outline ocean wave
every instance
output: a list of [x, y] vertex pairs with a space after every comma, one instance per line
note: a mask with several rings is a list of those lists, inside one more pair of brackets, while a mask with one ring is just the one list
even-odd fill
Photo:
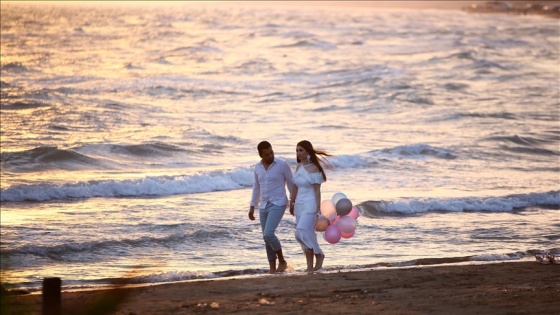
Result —
[[[212, 41], [201, 42], [198, 46], [188, 46], [180, 47], [170, 50], [169, 52], [175, 53], [180, 52], [178, 53], [185, 52], [193, 53], [198, 52], [221, 52], [223, 51], [219, 48], [214, 46], [206, 45], [207, 42], [214, 42], [214, 40], [210, 40]], [[165, 56], [168, 57], [170, 56]]]
[[[166, 196], [180, 194], [189, 194], [242, 189], [251, 187], [253, 183], [253, 167], [242, 167], [231, 170], [220, 170], [197, 173], [192, 175], [164, 176], [155, 176], [138, 179], [110, 180], [96, 180], [59, 184], [35, 184], [31, 185], [25, 184], [12, 186], [0, 191], [0, 202], [42, 201], [104, 197], [120, 197]], [[358, 155], [342, 155], [330, 158], [329, 162], [336, 168], [360, 168], [375, 164], [369, 158]], [[73, 156], [84, 157], [77, 153], [71, 153], [53, 148], [43, 148], [38, 152], [44, 152], [68, 158]], [[149, 154], [154, 147], [140, 148], [126, 146], [117, 148], [126, 152], [132, 151], [136, 154], [144, 153]], [[6, 153], [2, 155], [3, 164], [18, 155], [17, 153]], [[174, 147], [162, 146], [167, 150], [178, 150]], [[25, 164], [24, 159], [18, 158], [18, 163]], [[295, 164], [295, 159], [288, 159], [288, 162]], [[158, 151], [158, 156], [162, 155]]]
[[444, 159], [455, 159], [456, 155], [448, 148], [443, 148], [433, 147], [429, 145], [420, 143], [416, 144], [402, 146], [398, 146], [393, 148], [387, 148], [382, 150], [381, 154], [387, 157], [396, 157], [400, 158], [404, 157], [411, 158], [415, 158], [419, 159], [427, 157], [434, 157]]
[[51, 169], [56, 169], [73, 170], [78, 169], [105, 168], [102, 162], [98, 160], [71, 150], [58, 149], [57, 147], [38, 147], [33, 149], [17, 152], [8, 152], [0, 154], [0, 158], [3, 168], [21, 171], [33, 171]]
[[[32, 172], [50, 170], [66, 170], [70, 171], [77, 170], [99, 169], [101, 170], [117, 168], [124, 158], [126, 158], [133, 162], [141, 161], [145, 161], [150, 158], [158, 162], [161, 158], [174, 156], [178, 154], [185, 154], [189, 153], [196, 154], [196, 151], [188, 150], [179, 146], [158, 142], [153, 143], [122, 145], [96, 144], [89, 144], [69, 149], [60, 149], [57, 147], [39, 147], [29, 150], [1, 153], [0, 158], [3, 169], [15, 172]], [[71, 130], [67, 127], [58, 125], [52, 125], [48, 128], [54, 131], [66, 131]], [[221, 141], [235, 141], [235, 139], [229, 139], [225, 138]]]
[[51, 105], [39, 102], [27, 101], [16, 101], [14, 102], [3, 102], [2, 106], [1, 107], [2, 110], [25, 110], [34, 109], [42, 107], [47, 107]]
[[159, 246], [165, 246], [172, 247], [178, 244], [199, 244], [204, 241], [209, 241], [230, 238], [232, 233], [229, 229], [204, 227], [203, 229], [189, 229], [189, 233], [176, 233], [168, 235], [164, 237], [154, 237], [144, 236], [136, 238], [111, 239], [88, 242], [74, 243], [67, 243], [58, 245], [46, 246], [39, 246], [34, 244], [24, 245], [20, 247], [10, 249], [2, 248], [2, 257], [9, 257], [17, 255], [31, 255], [48, 258], [57, 261], [74, 261], [79, 260], [80, 254], [86, 254], [88, 260], [92, 260], [90, 253], [99, 253], [102, 257], [104, 251], [113, 251], [117, 248], [135, 248]]
[[474, 69], [481, 70], [488, 70], [494, 68], [505, 70], [507, 68], [496, 62], [489, 60], [482, 59], [482, 60], [475, 61], [472, 65], [473, 70]]
[[24, 66], [21, 62], [10, 62], [1, 66], [1, 70], [3, 71], [10, 72], [19, 73], [28, 72], [29, 70], [28, 68]]
[[398, 91], [400, 92], [393, 93], [389, 98], [392, 101], [400, 101], [418, 104], [423, 105], [434, 105], [435, 103], [432, 99], [427, 96], [423, 96], [418, 94], [415, 92], [407, 92], [407, 93]]
[[558, 143], [556, 142], [560, 139], [557, 135], [553, 135], [552, 134], [553, 138], [547, 139], [525, 136], [513, 135], [515, 136], [503, 137], [498, 137], [492, 138], [490, 139], [502, 140], [506, 140], [514, 143], [528, 146], [532, 146], [537, 145], [543, 143]]
[[476, 113], [459, 113], [459, 116], [463, 117], [484, 118], [493, 118], [511, 120], [516, 120], [520, 118], [516, 115], [512, 113], [505, 112], [489, 113], [478, 113], [474, 112]]
[[549, 156], [547, 155], [556, 156], [560, 156], [560, 151], [557, 151], [540, 148], [533, 148], [519, 147], [501, 146], [501, 149], [505, 150], [510, 152], [527, 154], [534, 155], [540, 155]]
[[241, 71], [245, 74], [260, 74], [264, 72], [269, 72], [277, 70], [272, 62], [268, 61], [267, 59], [261, 58], [257, 58], [250, 60], [246, 61], [235, 67], [234, 68]]
[[[197, 149], [191, 142], [180, 143], [176, 145], [158, 142], [139, 144], [88, 144], [69, 149], [60, 149], [56, 147], [39, 147], [28, 150], [2, 153], [0, 157], [3, 169], [7, 171], [18, 172], [38, 172], [48, 170], [59, 170], [74, 171], [95, 169], [99, 170], [129, 168], [135, 165], [149, 163], [159, 163], [158, 165], [169, 165], [175, 168], [177, 159], [181, 161], [181, 165], [187, 166], [190, 158], [210, 151], [219, 152], [226, 150], [229, 144], [243, 144], [244, 140], [234, 136], [219, 136], [203, 130], [198, 132], [203, 138], [209, 140], [209, 144], [199, 144]], [[456, 159], [455, 154], [448, 148], [433, 147], [429, 145], [420, 143], [373, 151], [352, 155], [340, 155], [328, 158], [332, 165], [338, 168], [362, 168], [377, 164], [376, 158], [391, 159], [424, 159], [432, 157], [443, 159]], [[50, 129], [56, 131], [64, 131], [69, 130], [66, 126], [51, 125]], [[340, 126], [323, 126], [323, 128], [343, 128]], [[162, 160], [168, 157], [172, 160]]]
[[178, 194], [188, 194], [241, 189], [252, 186], [253, 178], [252, 168], [240, 168], [235, 170], [206, 172], [185, 176], [164, 176], [146, 177], [141, 179], [84, 181], [59, 185], [51, 184], [15, 185], [1, 190], [0, 201], [7, 202], [60, 200], [82, 198], [107, 197], [131, 197], [154, 196], [166, 196]]
[[291, 44], [274, 46], [273, 48], [311, 48], [325, 50], [332, 50], [337, 49], [337, 45], [323, 41], [315, 40], [300, 40], [295, 43]]
[[368, 201], [361, 203], [358, 207], [364, 216], [372, 218], [387, 216], [396, 216], [422, 214], [429, 212], [509, 212], [530, 207], [550, 207], [560, 209], [560, 191], [550, 191], [552, 192], [540, 193], [519, 194], [500, 197], [474, 197], [452, 198], [413, 198], [391, 201]]
[[470, 85], [462, 83], [448, 83], [443, 85], [444, 88], [450, 91], [461, 91], [468, 90], [470, 87]]
[[384, 265], [390, 267], [405, 266], [424, 266], [429, 265], [452, 264], [462, 263], [469, 262], [496, 262], [501, 261], [520, 260], [527, 257], [531, 256], [530, 252], [515, 252], [517, 253], [497, 254], [484, 254], [471, 256], [453, 257], [431, 258], [422, 258], [416, 259], [409, 261], [393, 263], [389, 264]]
[[187, 151], [177, 146], [163, 143], [156, 142], [156, 143], [143, 144], [133, 145], [111, 145], [109, 148], [110, 152], [121, 154], [126, 154], [136, 156], [154, 156], [169, 155], [175, 152], [185, 152]]
[[[556, 150], [559, 138], [557, 134], [544, 134], [537, 136], [524, 136], [516, 135], [510, 136], [490, 137], [486, 140], [503, 143], [500, 147], [501, 149], [512, 152], [519, 153], [542, 155], [560, 155], [560, 151]], [[520, 146], [513, 146], [510, 144], [516, 144]], [[551, 148], [545, 148], [548, 144]]]

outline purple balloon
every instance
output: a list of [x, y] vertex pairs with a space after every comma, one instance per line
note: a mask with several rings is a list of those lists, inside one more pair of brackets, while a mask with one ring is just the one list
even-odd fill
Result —
[[341, 237], [341, 232], [339, 228], [335, 225], [329, 225], [326, 229], [324, 233], [325, 240], [330, 243], [334, 244], [338, 243]]
[[346, 198], [342, 198], [336, 203], [335, 207], [337, 214], [341, 216], [341, 217], [346, 215], [350, 213], [352, 209], [353, 206], [351, 201], [350, 200]]
[[346, 216], [342, 217], [338, 220], [337, 225], [341, 232], [348, 233], [354, 232], [356, 228], [357, 224], [357, 221], [353, 218], [349, 216]]

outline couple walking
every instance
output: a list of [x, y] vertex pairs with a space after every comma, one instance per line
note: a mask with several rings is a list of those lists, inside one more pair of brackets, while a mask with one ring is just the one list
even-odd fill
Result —
[[[296, 145], [297, 167], [293, 176], [290, 168], [286, 161], [275, 158], [271, 144], [265, 140], [259, 143], [257, 147], [261, 161], [256, 164], [254, 171], [254, 181], [250, 209], [248, 215], [250, 220], [255, 220], [254, 211], [260, 202], [259, 216], [271, 273], [282, 272], [287, 268], [287, 263], [283, 255], [280, 241], [274, 233], [283, 216], [288, 203], [285, 186], [287, 186], [290, 196], [289, 206], [290, 212], [296, 219], [296, 225], [295, 238], [301, 246], [306, 258], [307, 266], [306, 272], [318, 271], [322, 266], [325, 256], [318, 243], [316, 233], [314, 228], [317, 216], [320, 212], [321, 185], [326, 179], [326, 175], [320, 163], [325, 161], [317, 156], [331, 156], [322, 150], [315, 150], [309, 141], [303, 140]], [[278, 259], [278, 266], [275, 265]]]

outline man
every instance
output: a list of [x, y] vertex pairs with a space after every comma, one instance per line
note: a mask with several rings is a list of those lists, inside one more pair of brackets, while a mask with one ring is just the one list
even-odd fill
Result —
[[[275, 231], [279, 224], [285, 212], [288, 202], [285, 186], [287, 186], [291, 196], [293, 187], [292, 178], [292, 172], [287, 162], [281, 159], [275, 159], [271, 144], [266, 141], [262, 141], [257, 147], [261, 161], [255, 165], [252, 198], [250, 204], [250, 209], [248, 215], [250, 220], [255, 220], [254, 211], [260, 200], [260, 209], [259, 213], [261, 226], [270, 268], [269, 273], [282, 272], [286, 269], [287, 264], [283, 256], [281, 245], [279, 239], [275, 236]], [[277, 257], [279, 262], [278, 267], [276, 267], [276, 261]]]

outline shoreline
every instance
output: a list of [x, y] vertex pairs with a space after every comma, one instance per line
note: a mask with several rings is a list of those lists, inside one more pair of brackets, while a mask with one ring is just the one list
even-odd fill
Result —
[[[145, 281], [137, 281], [134, 272], [130, 274], [132, 278], [120, 277], [111, 279], [105, 278], [109, 281], [92, 284], [65, 284], [65, 280], [62, 276], [62, 292], [77, 292], [96, 291], [110, 289], [116, 286], [123, 288], [133, 288], [201, 281], [218, 281], [236, 279], [253, 279], [270, 276], [267, 268], [232, 270], [212, 272], [206, 275], [195, 275], [181, 279], [168, 280], [153, 279]], [[408, 261], [394, 262], [390, 263], [386, 262], [347, 266], [337, 266], [333, 267], [325, 266], [319, 273], [325, 274], [395, 269], [401, 269], [427, 267], [473, 265], [491, 264], [511, 262], [520, 262], [535, 261], [535, 254], [531, 254], [513, 259], [472, 260], [474, 256], [470, 256], [439, 258], [421, 258]], [[41, 281], [38, 281], [37, 286], [21, 287], [16, 286], [18, 285], [2, 283], [3, 294], [12, 295], [34, 295], [41, 294]], [[283, 276], [300, 275], [304, 275], [304, 270], [295, 270], [294, 266], [290, 260], [288, 260], [288, 267]], [[555, 251], [553, 249], [541, 251], [542, 253]], [[146, 276], [139, 275], [140, 278], [145, 278]]]
[[[62, 314], [151, 314], [204, 313], [210, 311], [217, 314], [248, 314], [252, 313], [267, 314], [287, 313], [296, 314], [318, 313], [331, 314], [349, 313], [356, 314], [368, 314], [379, 312], [386, 314], [428, 313], [433, 314], [471, 314], [475, 313], [496, 314], [520, 314], [551, 313], [560, 309], [560, 265], [543, 265], [533, 261], [518, 261], [477, 264], [453, 264], [321, 273], [308, 274], [292, 273], [253, 277], [237, 277], [166, 283], [135, 287], [116, 286], [112, 289], [62, 292]], [[6, 296], [2, 297], [2, 314], [41, 314], [41, 294]]]

